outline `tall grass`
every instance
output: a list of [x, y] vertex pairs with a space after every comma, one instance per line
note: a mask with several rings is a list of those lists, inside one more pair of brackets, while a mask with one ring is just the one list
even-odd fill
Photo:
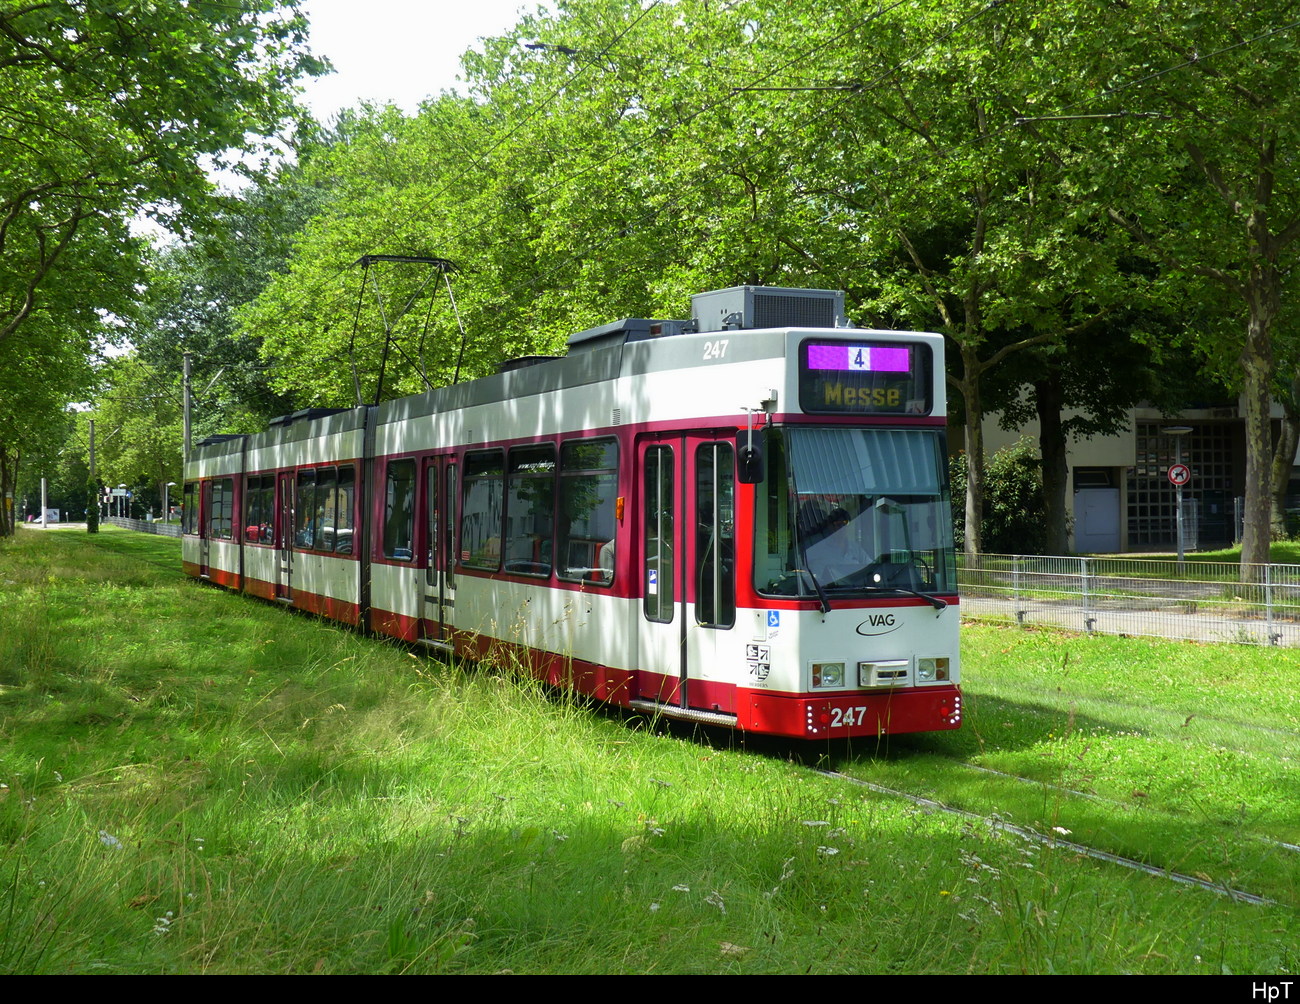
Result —
[[[1295, 972], [1296, 896], [1258, 862], [1249, 877], [1268, 881], [1280, 905], [1260, 908], [1132, 873], [807, 771], [790, 757], [810, 751], [654, 727], [546, 690], [505, 664], [461, 668], [185, 580], [176, 571], [176, 542], [107, 529], [96, 537], [26, 533], [0, 547], [0, 819], [0, 971], [11, 973], [874, 972]], [[826, 750], [846, 770], [993, 809], [1030, 784], [969, 778], [971, 762], [995, 763], [1038, 780], [1039, 815], [1054, 820], [1048, 781], [1069, 782], [1085, 730], [1104, 723], [1111, 744], [1098, 762], [1127, 752], [1120, 727], [1153, 735], [1175, 730], [1179, 690], [1132, 689], [1122, 653], [1093, 665], [1079, 652], [1063, 676], [1050, 638], [979, 629], [966, 635], [970, 719], [963, 733], [901, 740], [871, 751]], [[1061, 741], [1059, 703], [1074, 684], [1105, 707], [1076, 714], [1069, 740]], [[1239, 782], [1227, 771], [1216, 805], [1290, 775], [1272, 763], [1274, 773]], [[1124, 839], [1155, 854], [1166, 834], [1133, 827]], [[1096, 819], [1097, 834], [1148, 808], [1126, 804]], [[1286, 707], [1263, 707], [1260, 720], [1287, 729]], [[1208, 691], [1194, 698], [1206, 717], [1217, 707]], [[1109, 786], [1131, 783], [1119, 770], [1104, 775]], [[1176, 646], [1142, 648], [1166, 659]]]

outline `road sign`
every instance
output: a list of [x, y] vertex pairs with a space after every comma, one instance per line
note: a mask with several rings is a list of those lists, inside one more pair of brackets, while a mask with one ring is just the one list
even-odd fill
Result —
[[1191, 480], [1191, 472], [1189, 466], [1179, 463], [1170, 466], [1167, 473], [1168, 479], [1173, 486], [1180, 487], [1186, 485]]

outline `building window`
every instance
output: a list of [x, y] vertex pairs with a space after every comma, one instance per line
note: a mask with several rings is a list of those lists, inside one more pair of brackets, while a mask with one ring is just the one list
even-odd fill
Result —
[[1234, 536], [1232, 519], [1234, 443], [1237, 437], [1237, 425], [1226, 422], [1207, 422], [1192, 426], [1192, 432], [1176, 437], [1160, 431], [1171, 423], [1139, 422], [1136, 428], [1136, 463], [1127, 473], [1128, 540], [1131, 547], [1174, 547], [1177, 539], [1175, 492], [1167, 477], [1169, 467], [1180, 458], [1192, 470], [1192, 481], [1183, 489], [1185, 534], [1190, 548], [1231, 542]]

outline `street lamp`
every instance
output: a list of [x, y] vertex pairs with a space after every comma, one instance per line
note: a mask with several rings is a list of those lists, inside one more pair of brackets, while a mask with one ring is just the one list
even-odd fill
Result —
[[1177, 554], [1180, 567], [1184, 564], [1185, 556], [1184, 543], [1185, 539], [1183, 505], [1183, 487], [1190, 479], [1190, 471], [1183, 467], [1181, 446], [1182, 438], [1194, 430], [1189, 426], [1171, 426], [1162, 428], [1164, 434], [1174, 437], [1176, 451], [1175, 466], [1170, 468], [1169, 477], [1175, 486], [1176, 498], [1176, 514]]

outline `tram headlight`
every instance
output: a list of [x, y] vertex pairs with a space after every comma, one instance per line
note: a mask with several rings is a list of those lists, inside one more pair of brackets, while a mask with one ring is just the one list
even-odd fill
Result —
[[918, 683], [940, 682], [949, 680], [949, 658], [917, 658], [916, 677]]
[[811, 666], [811, 687], [816, 688], [836, 688], [843, 687], [845, 679], [845, 662], [814, 662]]

